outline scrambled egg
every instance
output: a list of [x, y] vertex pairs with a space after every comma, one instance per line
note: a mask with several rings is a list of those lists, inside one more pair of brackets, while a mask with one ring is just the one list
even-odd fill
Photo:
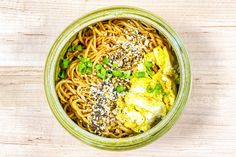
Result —
[[[169, 55], [166, 48], [157, 47], [152, 52], [145, 55], [144, 60], [152, 61], [160, 68], [157, 73], [156, 73], [151, 77], [146, 76], [142, 78], [132, 77], [131, 80], [131, 88], [126, 94], [124, 98], [118, 98], [117, 104], [118, 106], [117, 119], [123, 123], [127, 127], [131, 129], [136, 132], [144, 132], [151, 128], [152, 124], [159, 118], [164, 117], [171, 108], [174, 103], [176, 96], [177, 92], [176, 85], [172, 78], [170, 76], [175, 72], [172, 66]], [[142, 62], [137, 66], [137, 70], [145, 72], [146, 68]], [[152, 90], [148, 91], [148, 89], [149, 88]]]

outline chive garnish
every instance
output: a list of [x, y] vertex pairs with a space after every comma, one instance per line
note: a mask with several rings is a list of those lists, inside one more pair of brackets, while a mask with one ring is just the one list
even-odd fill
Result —
[[66, 58], [67, 59], [63, 59], [61, 65], [62, 70], [63, 69], [67, 69], [69, 65], [70, 61], [70, 60]]
[[92, 67], [87, 67], [86, 72], [87, 73], [91, 73], [92, 71]]
[[145, 61], [144, 63], [145, 67], [149, 69], [150, 68], [154, 65], [153, 64], [151, 61]]
[[100, 64], [98, 64], [94, 67], [98, 70], [100, 70], [102, 67], [102, 65]]
[[59, 78], [64, 79], [66, 74], [65, 70], [61, 70], [58, 76]]
[[101, 79], [105, 79], [107, 77], [101, 74], [102, 73], [97, 73], [97, 76], [101, 78]]
[[78, 45], [73, 49], [75, 50], [82, 51], [83, 47], [82, 49], [82, 45]]
[[125, 89], [126, 88], [122, 85], [118, 85], [116, 88], [116, 91], [119, 93], [123, 92]]
[[147, 92], [149, 93], [153, 93], [154, 91], [154, 95], [157, 96], [157, 95], [162, 93], [162, 85], [159, 83], [157, 83], [153, 89], [152, 86], [148, 85], [146, 89]]
[[101, 70], [101, 74], [105, 76], [107, 75], [107, 72], [102, 66]]
[[113, 63], [112, 65], [112, 69], [114, 69], [118, 67], [118, 64], [117, 63]]
[[112, 72], [113, 76], [118, 77], [122, 77], [123, 75], [123, 73], [119, 70], [113, 70]]
[[128, 79], [130, 78], [130, 71], [125, 71], [127, 72], [123, 72], [123, 78]]
[[92, 62], [88, 62], [87, 65], [87, 67], [92, 67], [93, 63], [92, 65]]
[[146, 71], [148, 75], [152, 77], [153, 76], [155, 75], [154, 71], [150, 70], [152, 69], [147, 69]]
[[145, 77], [145, 72], [141, 71], [140, 70], [137, 74], [138, 79], [139, 78], [141, 78]]
[[85, 64], [82, 62], [81, 61], [78, 65], [78, 70], [81, 75], [82, 75], [86, 72], [86, 68], [87, 69]]
[[162, 94], [162, 85], [159, 83], [157, 83], [154, 89], [154, 95], [156, 96], [160, 94]]
[[83, 47], [82, 49], [82, 45], [75, 45], [71, 47], [68, 49], [68, 52], [78, 51], [82, 51]]
[[106, 57], [103, 59], [103, 63], [106, 65], [110, 63], [108, 62], [110, 61], [108, 57]]
[[92, 65], [93, 65], [90, 59], [91, 58], [83, 58], [82, 54], [81, 56], [80, 54], [78, 57], [80, 61], [80, 63], [78, 65], [78, 70], [81, 75], [85, 74], [86, 73], [91, 73], [92, 71]]
[[73, 50], [72, 46], [71, 48], [68, 49], [68, 52], [72, 52]]
[[147, 86], [146, 91], [149, 93], [151, 93], [155, 90], [150, 86], [151, 85]]
[[162, 85], [159, 83], [157, 83], [155, 87], [155, 90], [159, 90], [157, 91], [162, 90]]
[[81, 61], [86, 63], [90, 62], [90, 58], [82, 58]]

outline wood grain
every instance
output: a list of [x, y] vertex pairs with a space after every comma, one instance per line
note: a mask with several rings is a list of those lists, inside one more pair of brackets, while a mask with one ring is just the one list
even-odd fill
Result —
[[[49, 2], [45, 0], [38, 1], [34, 0], [0, 0], [0, 7], [0, 120], [0, 157], [33, 156], [61, 157], [68, 156], [101, 156], [105, 157], [116, 156], [143, 156], [147, 157], [152, 156], [178, 157], [189, 156], [229, 156], [233, 157], [236, 153], [236, 57], [236, 0], [194, 0], [190, 1], [184, 0], [147, 0], [143, 1], [139, 0], [128, 1], [124, 0], [117, 1], [109, 0], [89, 0], [65, 1], [53, 0]], [[51, 46], [61, 31], [76, 18], [92, 10], [113, 5], [128, 5], [140, 7], [149, 10], [165, 19], [173, 26], [183, 39], [188, 49], [193, 71], [193, 85], [191, 98], [180, 120], [165, 136], [149, 145], [135, 150], [119, 152], [98, 150], [82, 143], [74, 138], [62, 128], [51, 113], [44, 95], [43, 82], [43, 69], [45, 60]]]

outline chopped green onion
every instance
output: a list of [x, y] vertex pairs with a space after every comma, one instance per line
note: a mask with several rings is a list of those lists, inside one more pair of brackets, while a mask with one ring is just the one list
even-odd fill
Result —
[[87, 63], [90, 62], [90, 58], [84, 58], [80, 61]]
[[101, 78], [101, 79], [105, 79], [107, 77], [101, 74], [102, 73], [97, 73], [97, 76]]
[[78, 70], [81, 75], [82, 75], [86, 72], [86, 68], [87, 69], [85, 64], [82, 62], [81, 61], [78, 65]]
[[155, 90], [150, 86], [151, 85], [147, 86], [146, 91], [149, 93], [151, 93]]
[[125, 89], [126, 88], [122, 85], [118, 85], [116, 88], [116, 91], [119, 93], [123, 92]]
[[162, 90], [162, 86], [160, 83], [156, 84], [155, 89], [155, 90], [159, 90], [157, 91]]
[[64, 79], [66, 74], [65, 70], [61, 70], [58, 76], [59, 78]]
[[145, 61], [144, 64], [147, 70], [146, 71], [148, 75], [152, 77], [152, 75], [153, 77], [155, 73], [151, 70], [151, 68], [153, 65], [154, 64], [150, 61]]
[[72, 48], [68, 48], [68, 52], [72, 52]]
[[130, 71], [125, 72], [123, 74], [123, 78], [128, 79], [130, 78]]
[[72, 49], [71, 47], [72, 51], [75, 51], [76, 45], [74, 45], [73, 47], [72, 45]]
[[101, 70], [101, 74], [105, 76], [107, 75], [107, 72], [102, 66]]
[[106, 57], [103, 59], [103, 63], [107, 65], [108, 63], [109, 65], [109, 61], [110, 61], [108, 57]]
[[152, 77], [153, 76], [155, 75], [154, 71], [153, 71], [150, 69], [149, 69], [146, 71], [148, 75]]
[[146, 77], [145, 76], [145, 72], [141, 71], [137, 73], [137, 77], [140, 78]]
[[117, 63], [113, 63], [112, 65], [112, 69], [114, 69], [118, 67], [118, 64]]
[[73, 49], [75, 50], [82, 51], [82, 45], [78, 45]]
[[69, 65], [70, 61], [69, 59], [63, 59], [62, 61], [61, 68], [63, 69], [67, 69]]
[[157, 83], [154, 89], [154, 95], [157, 96], [158, 94], [162, 94], [162, 86], [159, 82], [158, 85]]
[[88, 62], [87, 65], [87, 67], [92, 67], [93, 63], [92, 65], [92, 62]]
[[153, 64], [151, 61], [145, 61], [144, 63], [145, 67], [149, 69], [150, 68], [154, 65]]
[[92, 71], [92, 67], [88, 67], [86, 70], [86, 73], [91, 73]]
[[113, 76], [118, 77], [122, 77], [123, 75], [123, 73], [119, 70], [116, 70], [112, 71]]
[[82, 45], [75, 45], [71, 47], [68, 49], [68, 52], [78, 51], [82, 51], [83, 47], [82, 49]]
[[100, 64], [98, 64], [94, 67], [98, 70], [100, 70], [102, 67], [102, 65]]

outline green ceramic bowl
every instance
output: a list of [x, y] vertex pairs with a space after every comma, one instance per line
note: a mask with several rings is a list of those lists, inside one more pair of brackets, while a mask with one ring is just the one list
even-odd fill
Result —
[[[191, 86], [191, 70], [188, 56], [185, 48], [182, 41], [175, 31], [161, 18], [147, 11], [138, 8], [130, 7], [119, 6], [115, 7], [106, 8], [94, 11], [84, 16], [79, 18], [69, 25], [60, 35], [56, 40], [51, 49], [45, 64], [44, 79], [44, 86], [47, 99], [50, 107], [53, 113], [61, 125], [71, 134], [78, 139], [88, 144], [102, 149], [117, 150], [122, 150], [140, 147], [160, 137], [168, 131], [174, 124], [180, 115], [187, 101], [190, 94]], [[178, 94], [174, 106], [164, 119], [152, 128], [146, 132], [132, 137], [120, 138], [107, 138], [95, 135], [81, 128], [75, 123], [70, 119], [64, 111], [60, 103], [55, 90], [55, 79], [58, 74], [59, 70], [59, 61], [64, 55], [71, 42], [75, 39], [76, 33], [89, 25], [96, 23], [96, 22], [115, 18], [133, 18], [142, 21], [151, 25], [157, 29], [161, 34], [165, 36], [175, 51], [180, 68], [180, 84]]]

